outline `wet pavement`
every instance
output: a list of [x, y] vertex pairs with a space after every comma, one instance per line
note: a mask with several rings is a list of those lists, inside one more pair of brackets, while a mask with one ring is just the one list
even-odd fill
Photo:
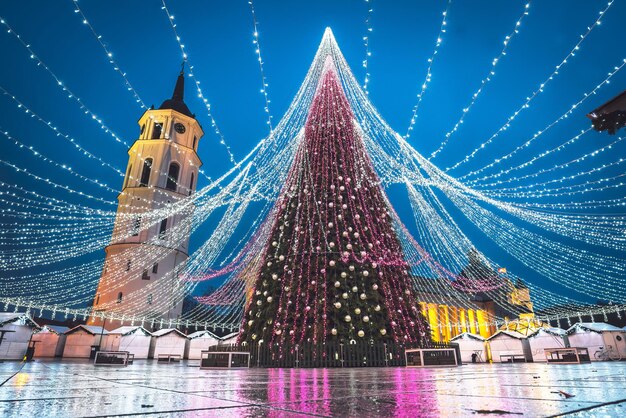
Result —
[[[146, 415], [157, 416], [280, 417], [303, 416], [398, 416], [405, 417], [428, 416], [556, 416], [560, 415], [606, 417], [626, 416], [626, 362], [611, 362], [577, 365], [518, 364], [470, 365], [454, 368], [278, 369], [200, 370], [197, 361], [187, 361], [177, 364], [158, 364], [154, 361], [137, 361], [127, 368], [109, 367], [95, 367], [87, 361], [65, 361], [28, 362], [21, 371], [0, 388], [0, 415], [33, 417], [116, 416]], [[17, 371], [21, 364], [14, 362], [0, 363], [0, 383]]]

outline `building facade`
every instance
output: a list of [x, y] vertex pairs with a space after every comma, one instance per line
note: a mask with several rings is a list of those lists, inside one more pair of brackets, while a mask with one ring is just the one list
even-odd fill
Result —
[[533, 306], [530, 297], [529, 289], [521, 282], [513, 284], [509, 279], [502, 278], [503, 285], [498, 289], [487, 292], [465, 292], [453, 289], [444, 292], [441, 287], [438, 292], [421, 290], [416, 295], [420, 305], [422, 313], [428, 320], [433, 341], [440, 342], [447, 342], [457, 335], [466, 332], [488, 338], [505, 325], [496, 326], [496, 319], [501, 324], [509, 321], [513, 324], [522, 322], [521, 326], [530, 321], [534, 322]]

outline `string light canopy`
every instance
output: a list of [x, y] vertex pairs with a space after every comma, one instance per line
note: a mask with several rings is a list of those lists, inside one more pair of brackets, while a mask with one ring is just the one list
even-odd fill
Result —
[[[259, 61], [270, 132], [243, 159], [236, 161], [212, 116], [211, 108], [193, 71], [173, 15], [162, 0], [162, 6], [216, 135], [227, 151], [232, 168], [194, 193], [143, 212], [140, 230], [135, 229], [136, 213], [116, 217], [119, 225], [111, 239], [114, 198], [95, 197], [91, 191], [96, 187], [114, 192], [112, 185], [94, 181], [54, 158], [44, 155], [3, 129], [4, 138], [47, 164], [58, 175], [69, 175], [86, 184], [81, 191], [2, 159], [5, 165], [55, 189], [53, 193], [35, 193], [25, 185], [2, 183], [1, 249], [0, 267], [10, 273], [2, 278], [1, 309], [25, 309], [40, 315], [86, 319], [95, 315], [112, 321], [155, 326], [192, 326], [228, 330], [243, 329], [242, 340], [289, 341], [293, 343], [336, 338], [368, 338], [418, 341], [427, 331], [417, 293], [438, 295], [438, 303], [478, 310], [476, 294], [484, 294], [514, 314], [526, 313], [528, 308], [510, 301], [506, 292], [520, 279], [510, 267], [505, 275], [497, 274], [500, 263], [485, 256], [467, 229], [469, 224], [518, 263], [551, 283], [524, 277], [536, 309], [553, 308], [538, 319], [549, 320], [573, 314], [570, 307], [591, 296], [617, 302], [601, 312], [619, 312], [625, 299], [625, 214], [607, 210], [626, 206], [624, 198], [603, 198], [599, 191], [624, 187], [623, 178], [611, 172], [623, 159], [568, 174], [560, 172], [611, 148], [606, 146], [549, 167], [502, 179], [508, 173], [529, 169], [537, 158], [566, 152], [568, 142], [578, 140], [589, 131], [582, 131], [556, 148], [538, 151], [523, 163], [513, 163], [506, 157], [457, 179], [446, 172], [474, 158], [475, 152], [447, 170], [442, 170], [390, 128], [369, 99], [366, 88], [370, 73], [366, 63], [366, 83], [356, 81], [330, 30], [326, 30], [309, 71], [287, 111], [274, 127], [271, 117], [253, 2], [249, 2], [253, 16], [255, 52]], [[89, 307], [101, 272], [106, 270], [111, 284], [121, 289], [148, 266], [158, 265], [167, 255], [158, 236], [122, 259], [133, 258], [130, 267], [83, 261], [85, 256], [99, 254], [107, 244], [125, 239], [177, 215], [190, 220], [167, 231], [167, 245], [175, 247], [211, 221], [215, 226], [180, 270], [163, 272], [177, 279], [176, 290], [166, 290], [151, 282], [124, 297], [125, 314], [109, 308], [96, 313]], [[29, 108], [3, 87], [4, 96], [23, 112], [72, 145], [83, 158], [94, 160], [123, 177], [126, 173], [82, 147], [78, 140]], [[410, 233], [386, 196], [385, 189], [396, 185], [406, 188], [416, 233]], [[213, 294], [202, 296], [178, 318], [163, 319], [162, 313], [196, 292], [199, 284], [219, 279], [223, 282]], [[612, 0], [563, 61], [508, 121], [507, 125], [552, 81], [612, 5]], [[519, 149], [524, 150], [556, 123], [575, 114], [583, 100], [603, 86], [624, 66], [621, 61], [598, 86], [539, 134], [526, 138]], [[474, 104], [528, 11], [527, 5], [469, 105]], [[432, 62], [443, 40], [438, 37], [410, 124], [412, 129], [421, 100], [430, 80]], [[117, 142], [124, 143], [62, 83], [60, 87]], [[140, 105], [139, 95], [114, 60], [109, 61]], [[55, 73], [24, 43], [34, 60], [58, 82]], [[533, 178], [550, 174], [533, 184], [515, 185], [519, 177]], [[444, 13], [439, 35], [446, 33], [449, 2]], [[484, 322], [499, 326], [505, 319], [495, 314]], [[500, 171], [494, 174], [482, 173], [498, 163]], [[441, 152], [460, 121], [431, 159]], [[585, 200], [569, 201], [571, 195], [585, 195]], [[369, 36], [372, 10], [369, 4], [367, 26]], [[144, 309], [150, 294], [157, 302]], [[370, 53], [369, 39], [364, 39], [368, 58]], [[506, 126], [484, 143], [490, 144]], [[570, 292], [567, 298], [553, 289]], [[87, 19], [76, 3], [76, 13]], [[100, 42], [107, 55], [111, 48]], [[620, 146], [619, 137], [609, 146]], [[89, 30], [101, 41], [91, 25]]]

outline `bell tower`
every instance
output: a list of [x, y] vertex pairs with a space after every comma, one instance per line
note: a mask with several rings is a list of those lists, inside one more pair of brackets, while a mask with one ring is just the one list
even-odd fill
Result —
[[118, 197], [118, 208], [111, 242], [105, 249], [105, 261], [95, 297], [89, 324], [105, 324], [105, 328], [112, 329], [120, 326], [119, 322], [150, 325], [158, 322], [164, 325], [181, 316], [183, 294], [179, 279], [179, 275], [188, 257], [188, 245], [193, 207], [192, 196], [196, 188], [199, 168], [202, 164], [197, 154], [198, 143], [203, 134], [202, 128], [184, 102], [184, 67], [178, 76], [172, 97], [164, 101], [158, 109], [151, 108], [142, 115], [138, 122], [140, 129], [139, 137], [128, 151], [129, 159], [121, 193]]

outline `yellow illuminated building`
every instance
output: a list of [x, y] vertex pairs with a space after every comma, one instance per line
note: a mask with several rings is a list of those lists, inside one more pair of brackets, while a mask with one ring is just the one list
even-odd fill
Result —
[[[532, 312], [532, 305], [528, 288], [521, 284], [513, 285], [508, 279], [504, 279], [505, 285], [497, 293], [504, 294], [503, 298], [507, 301], [508, 309], [501, 306], [491, 299], [484, 296], [478, 298], [461, 292], [439, 295], [433, 292], [421, 292], [417, 294], [422, 313], [427, 319], [430, 326], [432, 339], [436, 342], [447, 342], [454, 337], [465, 332], [479, 335], [487, 339], [498, 330], [496, 326], [496, 319], [504, 320], [507, 328], [518, 330], [525, 327], [529, 329], [536, 329], [537, 325]], [[519, 318], [513, 318], [510, 312], [511, 307], [517, 307], [521, 311], [528, 312], [519, 314]]]

